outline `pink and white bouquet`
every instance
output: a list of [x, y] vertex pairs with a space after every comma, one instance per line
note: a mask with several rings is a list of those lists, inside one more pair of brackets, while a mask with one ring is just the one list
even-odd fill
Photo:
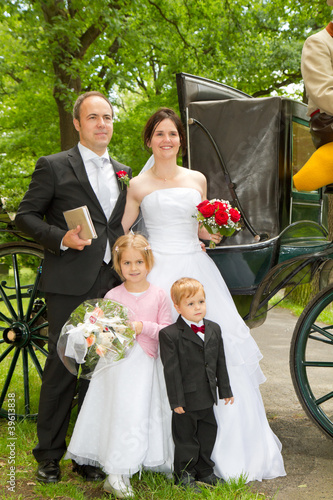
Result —
[[[205, 200], [196, 206], [197, 210], [196, 217], [200, 224], [205, 227], [210, 234], [219, 234], [227, 237], [232, 235], [235, 231], [239, 231], [241, 228], [240, 218], [241, 218], [240, 212], [236, 208], [232, 208], [231, 204], [228, 201], [217, 199]], [[209, 248], [215, 248], [216, 244], [212, 241], [210, 241]]]
[[94, 299], [83, 302], [71, 315], [69, 319], [62, 328], [57, 347], [59, 356], [69, 371], [75, 375], [80, 374], [81, 377], [90, 379], [93, 373], [126, 357], [134, 344], [135, 332], [131, 322], [131, 311], [121, 303], [106, 299]]

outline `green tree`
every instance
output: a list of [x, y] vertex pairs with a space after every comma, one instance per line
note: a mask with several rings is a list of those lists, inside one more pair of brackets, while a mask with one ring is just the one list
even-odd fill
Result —
[[[70, 147], [77, 139], [72, 123], [71, 110], [78, 93], [88, 90], [100, 90], [109, 95], [116, 108], [115, 132], [111, 145], [112, 154], [119, 160], [132, 166], [136, 172], [148, 156], [142, 147], [141, 130], [148, 116], [159, 106], [166, 105], [177, 108], [176, 72], [187, 72], [222, 82], [255, 96], [264, 96], [272, 93], [285, 94], [287, 84], [301, 82], [300, 57], [303, 42], [308, 35], [326, 25], [331, 11], [323, 0], [97, 0], [5, 0], [0, 3], [0, 31], [2, 46], [0, 61], [0, 168], [1, 196], [9, 196], [9, 204], [15, 205], [13, 190], [25, 190], [36, 159], [43, 154], [48, 154]], [[297, 97], [302, 98], [301, 89]]]

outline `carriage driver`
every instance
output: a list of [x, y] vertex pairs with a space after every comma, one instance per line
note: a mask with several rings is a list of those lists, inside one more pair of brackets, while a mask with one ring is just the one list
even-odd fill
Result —
[[[308, 37], [303, 46], [301, 61], [301, 69], [308, 100], [308, 109], [307, 113], [310, 118], [310, 131], [316, 150], [307, 162], [293, 177], [294, 185], [298, 191], [312, 191], [327, 185], [326, 191], [333, 192], [333, 67], [333, 22], [330, 22], [324, 29]], [[328, 6], [333, 6], [333, 0], [327, 0]]]
[[[310, 36], [304, 43], [301, 60], [301, 69], [307, 95], [308, 99], [308, 116], [310, 116], [310, 130], [315, 147], [318, 148], [324, 144], [333, 141], [333, 22], [330, 22], [325, 28], [317, 33]], [[333, 6], [333, 0], [327, 0], [328, 6]]]

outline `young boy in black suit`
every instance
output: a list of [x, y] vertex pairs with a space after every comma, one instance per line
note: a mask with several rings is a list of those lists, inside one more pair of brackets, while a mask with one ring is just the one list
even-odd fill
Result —
[[175, 483], [182, 487], [188, 487], [201, 492], [195, 481], [213, 486], [224, 481], [215, 475], [213, 471], [214, 463], [211, 458], [217, 431], [217, 425], [214, 414], [213, 405], [218, 403], [217, 388], [220, 399], [225, 399], [225, 404], [233, 404], [234, 399], [229, 382], [220, 327], [215, 323], [204, 318], [206, 313], [205, 292], [201, 283], [191, 278], [181, 278], [171, 286], [171, 297], [179, 316], [175, 323], [161, 330], [159, 334], [161, 359], [164, 367], [164, 373], [169, 401], [172, 411], [172, 430], [175, 447], [174, 465]]

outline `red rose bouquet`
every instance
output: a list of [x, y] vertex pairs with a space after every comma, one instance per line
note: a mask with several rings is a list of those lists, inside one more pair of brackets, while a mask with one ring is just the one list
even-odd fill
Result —
[[[218, 233], [223, 236], [231, 236], [235, 231], [239, 231], [241, 229], [240, 218], [241, 218], [240, 213], [237, 208], [232, 208], [228, 200], [227, 201], [216, 199], [211, 200], [205, 200], [198, 205], [197, 206], [197, 212], [196, 217], [200, 224], [205, 227], [210, 234], [216, 234]], [[210, 241], [209, 248], [215, 248], [216, 244], [212, 241]]]

